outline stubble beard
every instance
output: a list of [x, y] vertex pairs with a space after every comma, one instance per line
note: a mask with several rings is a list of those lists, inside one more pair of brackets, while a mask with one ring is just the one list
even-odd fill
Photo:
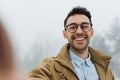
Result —
[[78, 48], [73, 45], [70, 45], [70, 48], [76, 52], [78, 53], [82, 53], [86, 50], [87, 50], [89, 44], [89, 40], [86, 45], [84, 47]]

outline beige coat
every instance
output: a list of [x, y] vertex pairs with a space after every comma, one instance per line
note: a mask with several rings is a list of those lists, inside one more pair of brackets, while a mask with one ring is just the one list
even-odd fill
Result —
[[[69, 55], [68, 50], [69, 46], [67, 45], [65, 45], [62, 49], [58, 55], [58, 56], [50, 58], [45, 59], [44, 61], [37, 66], [37, 68], [36, 68], [29, 74], [32, 79], [30, 80], [79, 80], [75, 72], [72, 64], [69, 58]], [[93, 49], [89, 47], [89, 51], [91, 54], [91, 59], [94, 64], [95, 65], [99, 76], [99, 80], [114, 80], [113, 76], [110, 69], [109, 69], [108, 65], [110, 61], [111, 57], [108, 56]]]

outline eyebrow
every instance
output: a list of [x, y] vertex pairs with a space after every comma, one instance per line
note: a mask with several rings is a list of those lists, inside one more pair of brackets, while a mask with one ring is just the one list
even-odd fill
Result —
[[[67, 25], [66, 26], [66, 27], [71, 25], [74, 24], [81, 25], [76, 23], [75, 23], [71, 23]], [[89, 22], [83, 22], [80, 24], [92, 24]]]

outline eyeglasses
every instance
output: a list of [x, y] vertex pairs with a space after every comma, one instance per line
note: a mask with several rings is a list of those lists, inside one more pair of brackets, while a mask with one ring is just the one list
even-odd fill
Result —
[[90, 23], [84, 22], [82, 23], [78, 25], [79, 24], [74, 23], [68, 24], [70, 25], [65, 26], [65, 30], [66, 28], [69, 32], [74, 33], [77, 31], [79, 25], [80, 25], [80, 27], [83, 32], [87, 32], [91, 30], [92, 26], [92, 24]]

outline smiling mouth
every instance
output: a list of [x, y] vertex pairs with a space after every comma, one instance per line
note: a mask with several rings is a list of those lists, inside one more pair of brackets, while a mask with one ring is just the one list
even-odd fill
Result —
[[76, 41], [81, 41], [86, 39], [83, 37], [81, 38], [75, 38]]

